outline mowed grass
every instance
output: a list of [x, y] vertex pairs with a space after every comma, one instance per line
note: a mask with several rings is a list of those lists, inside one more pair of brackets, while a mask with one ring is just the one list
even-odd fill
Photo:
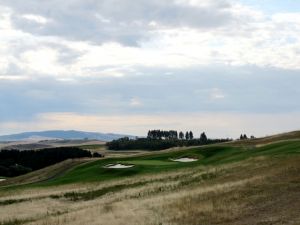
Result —
[[[0, 189], [0, 225], [26, 224], [31, 225], [80, 225], [84, 224], [95, 225], [103, 224], [118, 225], [168, 225], [197, 225], [201, 224], [212, 225], [243, 225], [248, 224], [265, 225], [300, 224], [300, 140], [292, 140], [266, 145], [262, 147], [217, 145], [181, 150], [170, 150], [166, 152], [154, 152], [141, 156], [103, 159], [79, 165], [58, 177], [49, 181], [26, 185], [16, 189]], [[120, 169], [108, 169], [102, 167], [111, 163], [135, 164], [134, 168]], [[198, 158], [197, 162], [185, 163], [175, 162], [171, 159], [186, 157]]]
[[[216, 146], [208, 146], [176, 151], [176, 150], [163, 153], [155, 152], [152, 154], [141, 156], [103, 159], [75, 167], [75, 168], [63, 175], [52, 180], [46, 182], [34, 184], [34, 186], [47, 186], [76, 183], [96, 182], [117, 179], [138, 175], [156, 173], [200, 166], [216, 166], [222, 164], [238, 162], [252, 157], [265, 156], [270, 156], [274, 157], [291, 155], [292, 154], [300, 154], [300, 140], [291, 140], [267, 145], [260, 147], [240, 147], [224, 146], [220, 145]], [[134, 167], [123, 169], [115, 169], [105, 168], [106, 165], [116, 163], [129, 164], [133, 164]], [[185, 163], [183, 162], [175, 162], [170, 159], [185, 157], [197, 158], [199, 161]]]

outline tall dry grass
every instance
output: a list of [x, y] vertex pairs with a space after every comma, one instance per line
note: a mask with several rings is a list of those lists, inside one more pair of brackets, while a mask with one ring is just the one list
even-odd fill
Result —
[[[56, 225], [60, 224], [85, 225], [104, 224], [116, 225], [120, 224], [141, 225], [156, 225], [185, 224], [189, 225], [208, 224], [293, 224], [300, 223], [300, 203], [296, 200], [300, 198], [300, 157], [288, 157], [280, 159], [273, 159], [262, 157], [242, 162], [219, 167], [202, 167], [146, 176], [139, 176], [110, 182], [72, 185], [47, 188], [36, 188], [32, 190], [27, 189], [16, 192], [5, 192], [1, 194], [0, 202], [9, 199], [26, 199], [26, 201], [0, 206], [0, 221], [4, 224], [24, 223], [33, 225]], [[91, 200], [74, 200], [64, 197], [64, 193], [74, 192], [79, 194], [88, 192], [92, 194], [104, 188], [113, 188], [118, 185], [129, 185], [128, 187], [114, 192], [107, 192]], [[143, 185], [133, 185], [143, 181]]]

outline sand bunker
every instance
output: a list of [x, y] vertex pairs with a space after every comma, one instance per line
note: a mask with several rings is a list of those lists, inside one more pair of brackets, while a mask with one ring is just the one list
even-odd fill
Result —
[[126, 165], [118, 163], [119, 164], [109, 164], [103, 167], [105, 168], [120, 169], [130, 168], [134, 166], [135, 165]]
[[191, 162], [198, 161], [198, 159], [185, 157], [184, 158], [172, 159], [171, 158], [172, 161], [181, 162]]
[[3, 181], [7, 180], [5, 179], [0, 179], [0, 182]]

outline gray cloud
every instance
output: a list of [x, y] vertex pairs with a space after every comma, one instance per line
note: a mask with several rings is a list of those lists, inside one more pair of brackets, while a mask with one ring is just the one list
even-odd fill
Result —
[[[300, 79], [297, 72], [271, 69], [261, 69], [253, 67], [244, 67], [232, 69], [231, 67], [221, 67], [219, 68], [198, 68], [172, 71], [173, 75], [162, 75], [170, 72], [165, 69], [153, 68], [138, 68], [142, 73], [152, 75], [131, 75], [125, 78], [82, 78], [78, 81], [72, 82], [59, 82], [51, 78], [40, 78], [35, 80], [5, 81], [0, 81], [0, 117], [2, 121], [33, 118], [36, 114], [50, 112], [65, 112], [88, 113], [98, 115], [152, 114], [169, 113], [220, 112], [261, 113], [269, 113], [300, 112], [298, 101], [300, 94], [298, 86]], [[221, 91], [225, 98], [210, 98], [216, 90]], [[142, 104], [131, 105], [133, 99]]]
[[[230, 4], [225, 0], [220, 0], [202, 7], [197, 7], [186, 4], [178, 4], [174, 1], [160, 0], [140, 0], [136, 1], [124, 0], [104, 0], [100, 1], [94, 0], [74, 0], [62, 1], [54, 0], [44, 1], [28, 0], [27, 2], [14, 0], [6, 1], [0, 0], [0, 4], [10, 7], [14, 12], [11, 18], [15, 27], [31, 34], [57, 36], [75, 40], [88, 41], [100, 43], [108, 41], [115, 41], [129, 45], [137, 45], [141, 40], [149, 38], [151, 31], [164, 27], [189, 27], [205, 29], [215, 28], [230, 23], [232, 19], [230, 11]], [[42, 16], [48, 19], [49, 23], [40, 24], [22, 17], [27, 14], [30, 14]], [[157, 26], [151, 26], [150, 22], [155, 22]]]
[[[16, 128], [21, 121], [36, 120], [36, 116], [42, 114], [68, 112], [81, 115], [167, 115], [172, 114], [190, 115], [199, 113], [258, 114], [271, 115], [285, 113], [294, 113], [298, 115], [300, 111], [299, 99], [300, 95], [299, 58], [299, 30], [294, 16], [286, 14], [280, 19], [260, 18], [261, 13], [245, 8], [237, 12], [239, 5], [231, 5], [229, 0], [203, 0], [208, 4], [197, 7], [165, 0], [100, 0], [69, 0], [65, 1], [51, 0], [46, 1], [28, 0], [0, 0], [1, 57], [0, 66], [0, 125], [8, 121], [16, 122]], [[130, 48], [114, 43], [101, 44], [106, 42], [118, 42], [124, 45], [138, 46], [141, 48]], [[176, 29], [186, 27], [195, 29]], [[257, 67], [240, 65], [257, 65]], [[5, 17], [10, 14], [10, 19]]]

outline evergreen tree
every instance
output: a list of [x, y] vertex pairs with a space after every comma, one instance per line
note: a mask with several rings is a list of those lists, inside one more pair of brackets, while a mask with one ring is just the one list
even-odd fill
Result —
[[185, 136], [186, 140], [189, 140], [189, 132], [186, 132]]
[[189, 139], [192, 140], [193, 138], [193, 132], [191, 130], [189, 133]]
[[152, 133], [149, 129], [148, 133], [147, 138], [151, 139], [152, 137]]
[[179, 134], [179, 139], [183, 140], [182, 139], [184, 138], [184, 134], [181, 130]]
[[202, 134], [201, 132], [200, 139], [201, 144], [202, 143], [206, 143], [207, 141], [208, 140], [206, 135], [204, 131]]

